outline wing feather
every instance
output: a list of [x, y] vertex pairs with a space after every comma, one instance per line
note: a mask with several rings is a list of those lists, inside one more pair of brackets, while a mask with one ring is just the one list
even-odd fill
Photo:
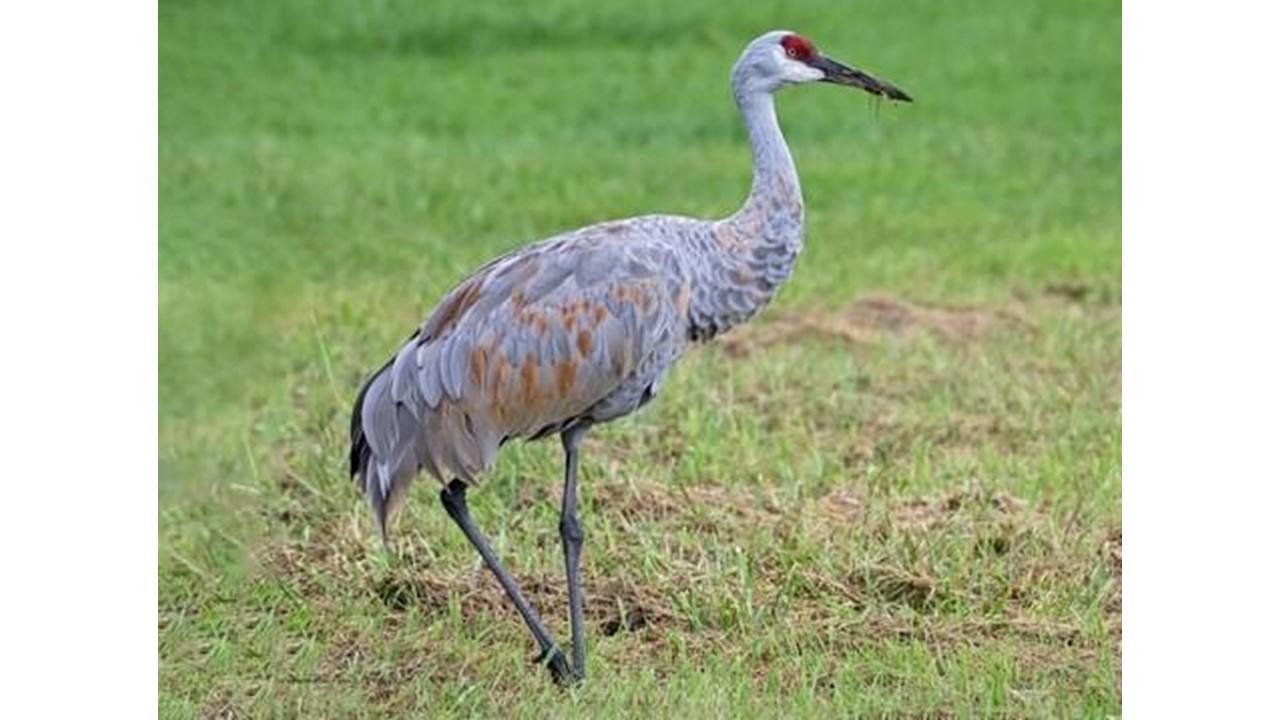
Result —
[[384, 498], [398, 497], [401, 470], [408, 465], [425, 468], [443, 482], [456, 478], [471, 482], [492, 465], [501, 442], [514, 437], [534, 437], [584, 416], [634, 378], [637, 369], [673, 359], [673, 339], [683, 339], [685, 318], [678, 295], [689, 283], [671, 247], [639, 225], [613, 223], [545, 241], [493, 261], [459, 284], [446, 296], [394, 359], [389, 372], [371, 384], [362, 417]]

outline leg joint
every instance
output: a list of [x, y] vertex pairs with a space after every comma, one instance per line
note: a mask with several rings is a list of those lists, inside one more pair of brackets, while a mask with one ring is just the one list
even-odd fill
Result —
[[441, 490], [440, 495], [441, 501], [449, 515], [455, 518], [466, 512], [466, 484], [458, 480], [454, 480], [448, 486]]
[[584, 539], [584, 533], [580, 523], [576, 515], [563, 515], [560, 522], [560, 531], [562, 539], [567, 542], [576, 543], [581, 543]]

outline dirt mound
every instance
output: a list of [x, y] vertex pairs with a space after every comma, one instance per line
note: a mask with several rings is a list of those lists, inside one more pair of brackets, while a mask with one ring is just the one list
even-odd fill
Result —
[[885, 295], [872, 295], [858, 299], [845, 309], [833, 311], [789, 311], [781, 313], [768, 323], [741, 326], [722, 340], [724, 351], [733, 356], [744, 356], [763, 348], [780, 343], [813, 338], [855, 344], [870, 344], [885, 335], [907, 335], [920, 332], [928, 332], [946, 341], [955, 342], [970, 342], [980, 339], [997, 326], [1012, 326], [1027, 330], [1033, 327], [1018, 311], [1011, 309], [931, 306], [915, 304]]

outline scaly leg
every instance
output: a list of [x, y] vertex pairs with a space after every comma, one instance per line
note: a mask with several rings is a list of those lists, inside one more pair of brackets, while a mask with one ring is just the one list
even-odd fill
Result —
[[580, 581], [580, 559], [584, 535], [577, 516], [577, 482], [578, 444], [588, 428], [586, 424], [580, 424], [562, 433], [561, 438], [565, 453], [565, 480], [560, 527], [565, 559], [570, 611], [574, 669], [579, 679], [585, 679], [585, 643], [583, 599]]
[[556, 645], [537, 613], [526, 600], [515, 581], [503, 566], [470, 516], [466, 501], [466, 485], [455, 479], [447, 488], [441, 491], [441, 500], [446, 511], [463, 532], [482, 557], [485, 563], [495, 576], [531, 631], [541, 650], [540, 662], [545, 662], [557, 683], [563, 685], [570, 684], [574, 679], [573, 673], [560, 649]]

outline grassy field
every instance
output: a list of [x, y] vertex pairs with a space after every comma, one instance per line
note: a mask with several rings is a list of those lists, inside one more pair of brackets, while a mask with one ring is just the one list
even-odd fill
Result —
[[[160, 478], [159, 633], [161, 717], [345, 717], [395, 715], [545, 717], [824, 717], [836, 715], [1102, 716], [1120, 714], [1120, 366], [1120, 4], [1113, 1], [754, 3], [730, 10], [707, 0], [637, 3], [560, 0], [524, 3], [171, 2], [160, 3]], [[754, 323], [687, 357], [651, 407], [589, 436], [584, 459], [583, 509], [590, 683], [573, 693], [556, 690], [530, 662], [534, 644], [439, 505], [430, 481], [420, 481], [385, 553], [344, 467], [346, 415], [358, 386], [456, 280], [491, 256], [537, 238], [595, 221], [656, 211], [711, 217], [732, 212], [749, 186], [749, 153], [727, 89], [728, 70], [746, 40], [777, 26], [808, 32], [830, 55], [865, 67], [906, 88], [919, 102], [891, 108], [830, 86], [787, 91], [778, 106], [804, 185], [809, 217], [807, 250], [779, 300]], [[473, 502], [476, 515], [561, 640], [568, 635], [557, 525], [560, 461], [557, 443], [509, 446]]]

